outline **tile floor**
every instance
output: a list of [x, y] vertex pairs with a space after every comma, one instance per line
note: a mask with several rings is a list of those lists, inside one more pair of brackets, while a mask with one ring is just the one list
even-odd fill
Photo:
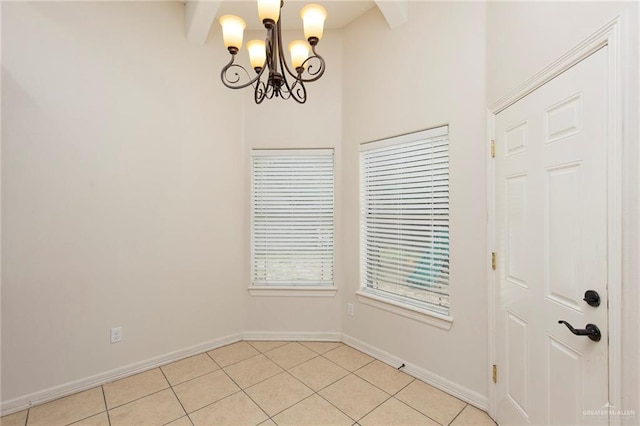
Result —
[[328, 342], [248, 342], [242, 341], [207, 352], [1, 418], [1, 426], [74, 425], [80, 426], [161, 425], [181, 426], [218, 425], [363, 425], [496, 425], [485, 413], [459, 400], [344, 344]]

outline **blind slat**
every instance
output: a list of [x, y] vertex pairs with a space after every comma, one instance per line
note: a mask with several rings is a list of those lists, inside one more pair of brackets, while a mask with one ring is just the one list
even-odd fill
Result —
[[333, 284], [334, 240], [334, 163], [332, 150], [301, 151], [255, 150], [252, 154], [252, 285], [329, 285]]
[[400, 143], [394, 144], [381, 143], [379, 147], [361, 148], [360, 156], [361, 168], [360, 196], [361, 216], [361, 262], [363, 286], [367, 289], [440, 313], [449, 314], [449, 177], [448, 136], [444, 130], [432, 137], [424, 132], [400, 138]]

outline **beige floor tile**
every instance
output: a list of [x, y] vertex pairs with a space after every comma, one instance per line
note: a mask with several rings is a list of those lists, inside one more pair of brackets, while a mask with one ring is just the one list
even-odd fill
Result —
[[173, 386], [186, 381], [219, 369], [218, 365], [206, 354], [199, 354], [161, 367], [161, 368], [170, 384]]
[[375, 425], [443, 425], [459, 426], [470, 425], [495, 426], [495, 422], [484, 412], [363, 353], [339, 342], [304, 342], [259, 341], [237, 343], [185, 359], [96, 388], [0, 418], [0, 426], [24, 426], [28, 417], [28, 425], [120, 426], [153, 424], [171, 426], [182, 426], [219, 424], [242, 425], [354, 425], [370, 426]]
[[283, 372], [251, 387], [245, 390], [252, 400], [260, 406], [269, 416], [273, 416], [285, 409], [290, 407], [309, 396], [314, 392], [292, 376], [288, 372]]
[[416, 380], [409, 385], [397, 394], [396, 398], [404, 402], [424, 414], [442, 424], [448, 424], [462, 411], [466, 404], [462, 401], [423, 382]]
[[319, 354], [322, 354], [336, 348], [341, 347], [343, 343], [337, 342], [310, 341], [312, 342], [299, 342], [308, 348]]
[[72, 426], [108, 426], [110, 425], [108, 416], [106, 411], [99, 414], [80, 421], [72, 424]]
[[248, 343], [260, 352], [264, 353], [290, 343], [286, 341], [249, 341]]
[[116, 407], [170, 387], [161, 370], [157, 368], [107, 384], [103, 386], [108, 409]]
[[166, 426], [193, 426], [191, 421], [188, 416], [186, 416], [165, 425]]
[[99, 387], [65, 397], [30, 409], [28, 417], [29, 426], [34, 425], [39, 425], [52, 426], [72, 423], [76, 421], [81, 420], [99, 413], [106, 410], [102, 389]]
[[252, 358], [243, 361], [225, 368], [224, 369], [229, 375], [240, 387], [244, 389], [275, 375], [283, 371], [280, 367], [261, 354]]
[[224, 367], [252, 357], [259, 354], [258, 350], [257, 350], [247, 342], [241, 341], [207, 352], [219, 366]]
[[395, 394], [414, 380], [412, 377], [380, 361], [377, 360], [356, 371], [355, 374], [385, 391], [390, 394]]
[[277, 415], [273, 419], [277, 425], [282, 426], [326, 425], [339, 426], [343, 425], [350, 426], [353, 424], [353, 420], [316, 394], [306, 399], [292, 407]]
[[268, 419], [267, 415], [243, 392], [239, 392], [193, 413], [189, 414], [194, 426], [227, 425], [231, 425], [235, 426], [239, 425], [248, 426], [257, 425]]
[[348, 346], [344, 345], [322, 355], [344, 368], [350, 371], [354, 371], [373, 361], [373, 358]]
[[363, 418], [358, 423], [363, 426], [387, 426], [391, 425], [398, 426], [439, 426], [437, 423], [412, 408], [393, 398], [391, 398]]
[[120, 406], [109, 411], [111, 426], [121, 426], [163, 425], [178, 419], [182, 417], [186, 414], [170, 388], [151, 395], [150, 395], [127, 404]]
[[317, 357], [295, 367], [288, 371], [308, 386], [315, 391], [317, 391], [335, 382], [341, 378], [349, 374], [349, 372], [336, 364], [322, 357]]
[[0, 418], [0, 426], [25, 426], [27, 418], [27, 410], [23, 410]]
[[222, 371], [219, 370], [197, 378], [173, 387], [173, 389], [186, 411], [190, 413], [199, 409], [207, 405], [226, 397], [240, 390], [236, 384]]
[[455, 419], [451, 424], [451, 426], [463, 426], [470, 425], [491, 426], [496, 426], [496, 423], [491, 419], [487, 413], [469, 405], [467, 405], [460, 414]]
[[353, 419], [358, 420], [389, 398], [391, 396], [355, 375], [351, 374], [319, 392], [319, 394]]
[[293, 342], [270, 351], [264, 354], [270, 359], [283, 368], [288, 369], [293, 367], [318, 356], [318, 354], [302, 345], [296, 342]]

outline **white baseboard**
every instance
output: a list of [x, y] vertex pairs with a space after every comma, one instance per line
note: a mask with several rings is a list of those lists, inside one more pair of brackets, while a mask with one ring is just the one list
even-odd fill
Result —
[[329, 341], [342, 342], [396, 368], [404, 362], [405, 366], [402, 371], [460, 399], [484, 411], [488, 409], [488, 398], [482, 395], [435, 374], [421, 367], [405, 362], [400, 358], [352, 337], [338, 332], [278, 332], [255, 331], [234, 334], [190, 347], [145, 360], [92, 376], [6, 401], [0, 402], [0, 417], [40, 404], [86, 390], [184, 358], [242, 340], [255, 341], [255, 340], [268, 341], [280, 340], [285, 341]]
[[487, 397], [475, 391], [471, 390], [438, 375], [417, 365], [408, 363], [400, 358], [345, 334], [342, 334], [342, 342], [398, 369], [404, 362], [405, 366], [402, 371], [469, 404], [474, 406], [486, 412], [489, 407], [489, 401]]
[[183, 349], [124, 366], [75, 381], [33, 393], [0, 403], [0, 417], [26, 409], [32, 406], [44, 403], [114, 381], [132, 375], [194, 355], [242, 340], [242, 334], [238, 333], [216, 339]]
[[342, 335], [340, 332], [278, 332], [258, 331], [242, 332], [242, 339], [249, 341], [274, 341], [278, 340], [283, 341], [327, 341], [340, 342]]

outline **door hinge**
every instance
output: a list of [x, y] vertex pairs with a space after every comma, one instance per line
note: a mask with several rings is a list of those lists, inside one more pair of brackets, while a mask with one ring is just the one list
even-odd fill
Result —
[[496, 270], [497, 261], [496, 258], [496, 253], [494, 252], [492, 252], [491, 257], [491, 265], [493, 270]]
[[494, 383], [497, 383], [497, 367], [494, 363], [494, 365], [492, 365], [492, 378]]
[[495, 158], [496, 153], [496, 149], [495, 140], [491, 140], [491, 157], [494, 158]]

